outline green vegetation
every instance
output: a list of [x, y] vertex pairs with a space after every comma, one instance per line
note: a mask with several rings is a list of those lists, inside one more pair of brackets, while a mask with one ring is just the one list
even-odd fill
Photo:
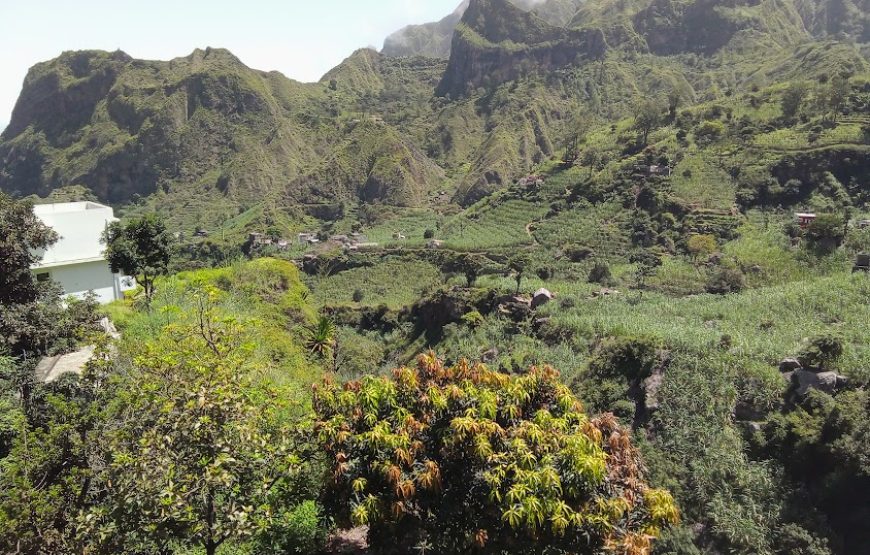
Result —
[[394, 370], [394, 379], [372, 378], [342, 388], [330, 382], [315, 391], [316, 425], [334, 471], [334, 496], [343, 519], [369, 525], [369, 541], [375, 549], [430, 549], [449, 554], [475, 549], [491, 552], [508, 552], [522, 549], [537, 553], [571, 553], [581, 550], [619, 550], [633, 554], [645, 551], [664, 526], [677, 522], [678, 512], [668, 492], [650, 489], [643, 483], [637, 453], [611, 416], [589, 421], [580, 404], [551, 368], [532, 369], [523, 377], [513, 377], [464, 362], [448, 369], [432, 353], [420, 356], [417, 369], [402, 368]]
[[131, 220], [126, 223], [114, 222], [108, 226], [104, 233], [103, 241], [106, 245], [106, 258], [113, 273], [122, 272], [127, 275], [135, 276], [144, 289], [145, 301], [149, 305], [154, 295], [154, 282], [157, 277], [167, 274], [171, 253], [171, 239], [163, 222], [155, 214], [144, 217]]
[[[124, 219], [114, 230], [148, 227], [160, 253], [148, 311], [132, 298], [105, 308], [123, 336], [108, 347], [94, 337], [96, 309], [89, 301], [63, 303], [51, 284], [33, 284], [30, 251], [52, 241], [24, 204], [0, 196], [0, 254], [9, 261], [0, 296], [0, 552], [319, 553], [335, 529], [367, 524], [370, 553], [706, 553], [842, 555], [868, 552], [867, 388], [870, 384], [869, 279], [854, 262], [870, 251], [870, 144], [870, 69], [867, 1], [550, 0], [534, 4], [473, 0], [464, 13], [392, 37], [394, 53], [434, 52], [447, 60], [356, 52], [316, 84], [301, 84], [247, 68], [226, 51], [208, 49], [170, 62], [136, 62], [122, 53], [72, 52], [32, 69], [12, 121], [0, 140], [0, 189], [41, 202], [92, 198], [115, 204]], [[98, 344], [97, 355], [82, 375], [41, 385], [32, 371], [39, 356], [67, 352], [84, 341]], [[134, 253], [129, 238], [110, 242], [110, 254]], [[168, 235], [179, 239], [167, 262]], [[166, 227], [146, 218], [156, 211]]]

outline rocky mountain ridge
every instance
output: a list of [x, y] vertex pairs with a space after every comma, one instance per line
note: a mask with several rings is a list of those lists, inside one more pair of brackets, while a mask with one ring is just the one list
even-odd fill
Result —
[[[540, 163], [561, 154], [574, 126], [613, 124], [635, 115], [639, 98], [658, 98], [661, 103], [672, 92], [685, 106], [788, 81], [858, 73], [867, 68], [866, 46], [854, 41], [864, 37], [860, 17], [847, 27], [851, 35], [837, 41], [827, 30], [845, 30], [843, 18], [861, 11], [860, 2], [836, 12], [821, 0], [634, 0], [590, 0], [579, 4], [570, 24], [556, 26], [538, 14], [553, 2], [537, 3], [530, 12], [506, 0], [470, 0], [455, 28], [449, 60], [390, 56], [366, 49], [356, 52], [316, 83], [300, 84], [278, 73], [251, 70], [225, 49], [205, 49], [167, 62], [135, 60], [122, 52], [69, 52], [31, 69], [9, 125], [0, 137], [0, 188], [15, 194], [46, 196], [60, 188], [83, 186], [101, 199], [119, 206], [156, 198], [168, 210], [205, 203], [204, 223], [216, 225], [228, 217], [264, 204], [283, 211], [319, 204], [378, 205], [425, 208], [438, 196], [465, 207], [512, 183]], [[191, 223], [194, 218], [178, 209], [178, 220]]]

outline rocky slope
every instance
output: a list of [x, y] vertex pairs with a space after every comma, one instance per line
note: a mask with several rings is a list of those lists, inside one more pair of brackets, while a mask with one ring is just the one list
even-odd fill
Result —
[[[450, 55], [454, 32], [469, 5], [469, 0], [464, 0], [453, 13], [439, 21], [420, 25], [412, 25], [404, 28], [389, 36], [385, 41], [382, 53], [391, 57], [414, 56], [421, 56], [448, 59]], [[554, 25], [563, 26], [570, 22], [580, 6], [585, 0], [513, 0], [513, 4], [522, 9], [533, 13], [544, 20]]]
[[867, 67], [864, 2], [816, 0], [598, 0], [525, 3], [526, 10], [506, 0], [470, 0], [455, 26], [449, 59], [394, 57], [366, 49], [356, 52], [317, 83], [299, 84], [279, 74], [251, 70], [226, 50], [206, 49], [168, 62], [135, 60], [121, 52], [70, 52], [31, 69], [9, 126], [0, 136], [0, 188], [17, 194], [46, 196], [58, 188], [80, 185], [103, 200], [121, 207], [139, 199], [160, 198], [159, 207], [179, 208], [179, 220], [217, 225], [228, 216], [263, 205], [286, 212], [295, 206], [337, 202], [386, 204], [405, 207], [426, 206], [434, 191], [449, 191], [455, 203], [466, 207], [524, 175], [539, 163], [561, 154], [573, 126], [613, 124], [633, 116], [640, 99], [656, 99], [663, 104], [673, 92], [684, 106], [795, 79], [826, 79], [839, 73], [856, 74]]

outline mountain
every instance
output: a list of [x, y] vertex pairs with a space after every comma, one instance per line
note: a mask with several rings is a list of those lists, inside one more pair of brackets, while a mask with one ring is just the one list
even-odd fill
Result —
[[454, 30], [468, 6], [469, 0], [464, 0], [462, 4], [452, 13], [438, 22], [408, 26], [394, 33], [385, 39], [382, 51], [383, 54], [394, 57], [413, 56], [422, 56], [445, 59], [449, 58], [452, 38]]
[[859, 74], [868, 66], [860, 41], [864, 36], [863, 4], [822, 0], [602, 0], [518, 3], [501, 0], [470, 0], [447, 18], [453, 31], [449, 58], [397, 57], [367, 49], [356, 51], [317, 83], [301, 84], [276, 73], [251, 70], [226, 50], [209, 48], [169, 61], [136, 60], [121, 52], [70, 52], [31, 68], [8, 127], [0, 136], [0, 188], [22, 196], [47, 196], [60, 188], [83, 186], [101, 199], [121, 207], [139, 202], [166, 209], [180, 227], [215, 226], [238, 214], [263, 206], [286, 212], [343, 202], [353, 206], [369, 204], [426, 208], [444, 192], [459, 206], [466, 207], [503, 188], [561, 152], [573, 126], [614, 125], [635, 114], [639, 98], [664, 99], [673, 92], [685, 106], [798, 79], [826, 79], [838, 73]]
[[[358, 147], [373, 157], [370, 171], [342, 174], [340, 190], [372, 202], [391, 202], [404, 205], [422, 202], [428, 192], [442, 186], [443, 172], [389, 124], [351, 125], [355, 120], [374, 118], [373, 112], [341, 113], [349, 105], [391, 89], [389, 69], [374, 68], [381, 56], [373, 51], [360, 51], [329, 75], [326, 84], [300, 84], [277, 74], [250, 70], [228, 51], [208, 48], [168, 62], [135, 60], [121, 52], [67, 52], [54, 60], [35, 66], [28, 74], [8, 128], [0, 136], [0, 188], [21, 195], [47, 195], [55, 189], [83, 184], [101, 199], [121, 206], [139, 198], [168, 195], [176, 205], [189, 203], [192, 193], [226, 209], [212, 215], [217, 219], [239, 207], [250, 207], [269, 198], [291, 199], [294, 204], [317, 203], [325, 186], [315, 187], [310, 182], [324, 160], [337, 160]], [[375, 139], [362, 148], [363, 128]], [[330, 188], [341, 172], [326, 171]], [[406, 68], [402, 76], [414, 75], [414, 69]]]
[[[464, 0], [453, 13], [437, 22], [408, 26], [389, 36], [385, 41], [382, 53], [391, 57], [414, 56], [422, 56], [447, 59], [450, 55], [453, 37], [456, 27], [469, 5], [469, 0]], [[553, 25], [563, 26], [570, 22], [584, 0], [514, 0], [512, 4], [524, 10], [532, 12]]]
[[[335, 321], [332, 356], [312, 355], [304, 366], [349, 378], [412, 363], [414, 355], [430, 347], [449, 360], [477, 360], [526, 380], [526, 367], [552, 364], [591, 412], [619, 420], [636, 438], [650, 484], [674, 492], [682, 522], [665, 530], [653, 549], [650, 528], [627, 543], [597, 547], [585, 543], [611, 512], [632, 521], [645, 515], [647, 500], [589, 505], [600, 512], [569, 529], [527, 513], [528, 535], [509, 530], [501, 511], [527, 511], [534, 498], [488, 513], [486, 526], [462, 537], [467, 551], [518, 552], [518, 542], [535, 540], [534, 552], [732, 553], [841, 555], [870, 552], [867, 417], [870, 406], [870, 332], [866, 320], [870, 281], [859, 271], [870, 245], [870, 72], [866, 2], [853, 0], [595, 0], [520, 4], [503, 0], [471, 0], [439, 27], [417, 27], [415, 42], [353, 52], [315, 84], [249, 68], [224, 49], [205, 49], [171, 61], [136, 60], [121, 52], [67, 52], [30, 70], [9, 127], [0, 136], [0, 189], [37, 200], [97, 199], [114, 205], [122, 219], [157, 211], [180, 238], [174, 263], [185, 270], [224, 265], [243, 256], [273, 255], [298, 261], [324, 322]], [[258, 274], [253, 266], [235, 281], [211, 270], [167, 281], [167, 291], [208, 273], [233, 300], [231, 311], [255, 309], [293, 333], [303, 323], [281, 297], [294, 282]], [[372, 506], [370, 531], [390, 534], [402, 528], [379, 520], [397, 515]], [[251, 303], [232, 291], [273, 282], [267, 295]], [[603, 488], [619, 490], [633, 477], [601, 474]], [[404, 552], [413, 549], [388, 537], [370, 547]], [[331, 238], [311, 245], [289, 240], [302, 231]], [[366, 247], [342, 248], [341, 236], [367, 236]], [[606, 457], [630, 434], [603, 436]], [[124, 337], [152, 330], [122, 319]], [[431, 502], [433, 491], [403, 498], [401, 503]], [[795, 216], [817, 214], [804, 230]], [[424, 546], [437, 535], [427, 533], [412, 542]], [[259, 543], [227, 550], [259, 552]], [[422, 513], [414, 509], [401, 518], [410, 523]], [[544, 413], [529, 430], [548, 425]], [[570, 546], [539, 545], [563, 538]]]
[[597, 59], [605, 53], [606, 45], [603, 35], [595, 29], [576, 30], [553, 26], [533, 13], [522, 10], [507, 0], [472, 0], [454, 34], [450, 62], [436, 94], [459, 96], [467, 94], [479, 86], [490, 87], [513, 80], [530, 71], [544, 72]]

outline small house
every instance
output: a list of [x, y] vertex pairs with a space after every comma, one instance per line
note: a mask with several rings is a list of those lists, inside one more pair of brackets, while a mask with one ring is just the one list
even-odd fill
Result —
[[870, 219], [864, 219], [858, 221], [857, 226], [860, 229], [870, 229]]
[[817, 219], [817, 215], [813, 213], [796, 213], [795, 216], [797, 222], [801, 228], [806, 228], [813, 222]]
[[866, 253], [861, 253], [856, 256], [856, 260], [855, 264], [853, 268], [853, 273], [860, 271], [870, 273], [870, 254]]
[[102, 242], [102, 234], [109, 224], [116, 221], [111, 207], [88, 201], [39, 205], [34, 207], [34, 214], [47, 226], [57, 232], [60, 239], [46, 250], [35, 253], [40, 256], [40, 261], [30, 268], [38, 282], [52, 280], [59, 284], [66, 295], [82, 298], [91, 291], [95, 293], [99, 302], [105, 304], [123, 298], [124, 292], [135, 289], [136, 283], [134, 278], [112, 273], [104, 254], [105, 246]]

